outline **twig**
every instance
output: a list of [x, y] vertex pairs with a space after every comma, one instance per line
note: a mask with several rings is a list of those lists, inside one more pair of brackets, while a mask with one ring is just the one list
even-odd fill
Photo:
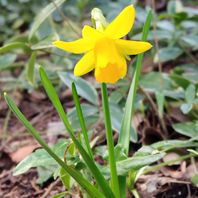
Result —
[[160, 116], [158, 111], [157, 108], [157, 107], [154, 102], [150, 95], [141, 87], [140, 88], [140, 89], [147, 98], [149, 101], [154, 111], [155, 111], [159, 118], [160, 124], [162, 128], [166, 135], [167, 136], [168, 135], [168, 131], [164, 120], [162, 116]]
[[191, 198], [192, 197], [191, 194], [191, 190], [189, 184], [187, 184], [188, 195], [187, 198]]
[[6, 136], [8, 125], [11, 115], [11, 111], [12, 110], [8, 109], [4, 122], [2, 136], [2, 138], [6, 138]]
[[60, 180], [58, 179], [50, 185], [45, 192], [41, 197], [42, 198], [46, 198], [52, 189], [57, 185]]
[[196, 58], [194, 58], [192, 54], [185, 48], [181, 42], [177, 42], [178, 44], [186, 54], [188, 57], [189, 55], [189, 57], [192, 61], [193, 62], [196, 64], [198, 64], [198, 60], [197, 62]]
[[36, 193], [40, 193], [39, 194], [43, 191], [40, 189], [39, 188], [35, 183], [35, 180], [31, 181], [30, 182], [32, 187], [35, 189]]

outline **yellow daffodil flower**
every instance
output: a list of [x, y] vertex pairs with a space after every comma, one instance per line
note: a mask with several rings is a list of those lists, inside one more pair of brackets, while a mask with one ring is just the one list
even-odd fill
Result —
[[76, 65], [74, 71], [74, 76], [80, 76], [85, 74], [95, 69], [95, 77], [98, 82], [114, 83], [125, 76], [127, 71], [127, 66], [126, 59], [131, 55], [135, 55], [149, 50], [153, 46], [147, 42], [126, 40], [120, 39], [128, 34], [132, 27], [134, 22], [135, 16], [135, 10], [133, 6], [129, 5], [121, 11], [121, 13], [104, 29], [96, 29], [89, 26], [85, 25], [82, 31], [82, 38], [72, 42], [56, 41], [53, 44], [57, 47], [64, 50], [77, 54], [81, 53], [85, 53], [83, 57], [79, 61]]

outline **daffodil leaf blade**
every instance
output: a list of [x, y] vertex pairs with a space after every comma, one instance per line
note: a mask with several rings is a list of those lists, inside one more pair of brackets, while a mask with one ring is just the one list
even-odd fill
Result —
[[45, 71], [41, 66], [39, 69], [41, 80], [47, 94], [58, 113], [65, 126], [69, 133], [71, 138], [75, 145], [78, 149], [81, 155], [89, 169], [95, 178], [98, 184], [101, 188], [102, 189], [104, 194], [108, 197], [114, 197], [114, 195], [112, 191], [107, 182], [102, 174], [99, 170], [92, 158], [89, 155], [78, 140], [77, 139], [74, 134], [73, 128], [72, 128], [67, 115], [61, 103], [57, 93], [51, 82], [48, 77]]
[[7, 103], [11, 110], [15, 113], [16, 117], [20, 120], [30, 133], [39, 143], [49, 154], [60, 166], [64, 168], [64, 170], [74, 178], [79, 184], [82, 187], [86, 190], [91, 197], [100, 198], [104, 198], [104, 195], [97, 189], [77, 171], [73, 168], [64, 163], [53, 151], [44, 141], [41, 137], [38, 131], [36, 131], [36, 130], [26, 118], [23, 114], [18, 108], [11, 98], [6, 94], [4, 94], [4, 97]]
[[[127, 154], [129, 150], [130, 135], [131, 127], [132, 113], [133, 115], [135, 101], [137, 89], [138, 88], [139, 76], [140, 78], [141, 65], [143, 58], [143, 53], [137, 56], [136, 67], [134, 75], [130, 88], [126, 103], [125, 108], [124, 115], [122, 121], [119, 139], [119, 145], [120, 143]], [[143, 28], [142, 41], [146, 41], [148, 34], [151, 22], [152, 17], [152, 13], [153, 12], [149, 11], [146, 21]]]
[[[110, 113], [112, 125], [113, 130], [114, 130], [119, 133], [121, 128], [121, 124], [120, 120], [124, 119], [123, 118], [123, 111], [120, 107], [120, 106], [114, 103], [110, 102]], [[137, 142], [137, 133], [133, 130], [135, 130], [131, 125], [130, 134], [130, 140], [133, 142]]]
[[88, 132], [86, 127], [85, 118], [84, 118], [82, 109], [78, 95], [76, 88], [75, 83], [72, 83], [72, 94], [73, 96], [76, 109], [76, 110], [81, 127], [82, 131], [82, 132], [84, 139], [86, 151], [87, 151], [92, 159], [93, 159], [93, 157], [91, 147], [89, 141]]

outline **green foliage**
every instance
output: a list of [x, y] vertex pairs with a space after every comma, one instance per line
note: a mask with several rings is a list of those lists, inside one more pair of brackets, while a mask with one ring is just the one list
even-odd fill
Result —
[[33, 22], [32, 27], [29, 34], [29, 38], [31, 41], [31, 39], [39, 27], [43, 22], [44, 20], [45, 22], [46, 18], [50, 16], [52, 12], [53, 12], [63, 3], [64, 3], [65, 0], [56, 0], [54, 1], [46, 6], [47, 7], [43, 8], [41, 12], [39, 13], [38, 14], [35, 18], [34, 23]]
[[173, 124], [173, 127], [175, 131], [183, 135], [185, 135], [192, 138], [194, 137], [198, 137], [198, 122], [196, 121], [194, 122], [188, 122], [184, 123], [186, 122], [175, 124]]
[[10, 108], [15, 114], [18, 118], [24, 125], [31, 134], [40, 144], [49, 154], [61, 167], [65, 169], [65, 171], [69, 174], [86, 190], [88, 194], [94, 197], [104, 197], [91, 183], [82, 177], [80, 173], [77, 171], [71, 166], [69, 166], [60, 159], [48, 146], [43, 140], [40, 136], [39, 132], [36, 131], [32, 126], [21, 112], [17, 107], [10, 97], [5, 94], [4, 95], [5, 99]]
[[156, 63], [161, 62], [165, 62], [176, 59], [176, 58], [180, 56], [183, 52], [180, 48], [176, 47], [165, 47], [167, 48], [162, 48], [158, 51], [160, 52], [154, 56], [154, 62]]
[[[130, 173], [129, 172], [133, 170], [134, 171], [140, 170], [141, 168], [153, 163], [161, 159], [162, 159], [165, 154], [166, 153], [161, 153], [153, 154], [149, 155], [148, 152], [146, 155], [138, 156], [131, 157], [124, 160], [119, 161], [116, 163], [117, 167], [117, 171], [119, 176], [126, 176]], [[110, 176], [109, 168], [107, 167], [106, 167], [102, 169], [104, 175], [105, 174], [107, 178], [108, 177]]]
[[[49, 166], [47, 167], [54, 166], [57, 168], [58, 168], [57, 164], [45, 150], [46, 149], [38, 149], [33, 153], [28, 156], [17, 165], [13, 171], [13, 174], [16, 175], [22, 174], [26, 172], [31, 168], [38, 167], [46, 167], [46, 164]], [[61, 140], [51, 148], [54, 153], [62, 159], [63, 159], [65, 150], [68, 146], [70, 142], [70, 140]], [[71, 156], [70, 157], [71, 159]]]
[[32, 53], [29, 60], [27, 64], [27, 75], [28, 81], [32, 84], [34, 84], [34, 78], [35, 64], [36, 56], [36, 52], [35, 51], [33, 52]]
[[193, 105], [197, 105], [198, 103], [198, 98], [196, 96], [196, 88], [194, 84], [190, 84], [187, 88], [185, 92], [185, 99], [186, 103], [183, 103], [181, 106], [181, 110], [184, 114], [188, 114], [193, 108]]
[[59, 75], [60, 78], [71, 90], [72, 86], [72, 82], [75, 82], [76, 88], [80, 96], [86, 99], [90, 102], [96, 105], [98, 104], [98, 95], [94, 87], [89, 83], [83, 79], [79, 77], [74, 77], [74, 75], [70, 73], [62, 72], [60, 72]]
[[5, 69], [11, 65], [15, 61], [17, 57], [16, 54], [10, 53], [0, 56], [0, 71], [4, 70]]
[[192, 183], [197, 186], [198, 184], [198, 174], [195, 174], [191, 179]]
[[[69, 133], [70, 138], [61, 140], [52, 147], [48, 147], [39, 134], [32, 126], [16, 106], [9, 96], [5, 95], [6, 100], [11, 109], [42, 146], [19, 163], [13, 171], [14, 175], [22, 174], [33, 168], [37, 168], [38, 174], [37, 182], [41, 185], [51, 177], [60, 178], [67, 191], [58, 194], [53, 197], [58, 198], [72, 193], [72, 188], [78, 184], [84, 189], [81, 194], [92, 197], [119, 197], [119, 189], [121, 193], [121, 197], [125, 197], [127, 187], [134, 193], [135, 183], [140, 174], [144, 174], [144, 169], [153, 164], [160, 161], [167, 152], [183, 148], [196, 155], [198, 146], [197, 140], [198, 132], [198, 97], [197, 93], [198, 87], [198, 63], [196, 59], [198, 36], [198, 12], [196, 8], [186, 6], [179, 0], [172, 0], [167, 2], [167, 10], [159, 13], [153, 13], [155, 21], [152, 21], [152, 29], [148, 31], [151, 20], [151, 12], [137, 5], [137, 16], [136, 25], [129, 34], [130, 38], [146, 40], [146, 36], [155, 46], [158, 42], [159, 49], [153, 47], [150, 57], [157, 66], [163, 65], [163, 73], [154, 68], [149, 72], [140, 76], [141, 63], [143, 58], [143, 54], [139, 55], [136, 60], [133, 68], [129, 66], [128, 78], [121, 80], [115, 85], [108, 85], [111, 91], [108, 98], [103, 86], [103, 95], [104, 115], [101, 114], [100, 94], [98, 94], [98, 84], [87, 81], [80, 77], [76, 78], [71, 72], [79, 57], [53, 48], [52, 42], [56, 40], [72, 40], [80, 37], [81, 31], [80, 24], [85, 23], [88, 16], [87, 11], [96, 6], [102, 9], [107, 19], [111, 20], [121, 8], [131, 3], [129, 0], [125, 1], [120, 0], [116, 1], [66, 0], [44, 1], [38, 2], [28, 0], [24, 1], [18, 0], [10, 2], [0, 0], [0, 22], [2, 35], [0, 39], [1, 44], [0, 51], [0, 89], [8, 91], [18, 89], [30, 91], [43, 85], [65, 126], [64, 132]], [[144, 120], [148, 109], [150, 112], [150, 105], [144, 105], [147, 97], [138, 92], [138, 83], [140, 88], [155, 97], [157, 112], [160, 120], [168, 118], [172, 108], [180, 109], [190, 122], [171, 123], [173, 130], [183, 136], [184, 140], [173, 139], [160, 141], [148, 146], [142, 146], [132, 157], [128, 157], [129, 144], [138, 142], [138, 130], [133, 127], [131, 123], [134, 112], [140, 112]], [[118, 144], [114, 147], [112, 139], [109, 147], [98, 145], [93, 150], [90, 145], [90, 136], [94, 130], [93, 126], [98, 126], [105, 117], [107, 130], [112, 138], [112, 130], [119, 134]], [[71, 108], [66, 115], [55, 90], [66, 87], [71, 90], [74, 100], [75, 107]], [[95, 156], [100, 155], [107, 164], [102, 166], [93, 160]], [[198, 185], [197, 173], [191, 179], [193, 184]], [[40, 64], [44, 65], [47, 73], [41, 68], [37, 69]], [[142, 25], [148, 15], [142, 35]], [[16, 76], [12, 75], [15, 70], [21, 72]], [[147, 68], [151, 64], [146, 62], [142, 64]], [[114, 155], [115, 159], [107, 160]], [[131, 76], [133, 76], [132, 84], [130, 84]], [[119, 182], [117, 186], [117, 175]], [[128, 98], [126, 96], [129, 89]]]
[[53, 86], [42, 67], [40, 67], [39, 72], [40, 70], [40, 74], [41, 80], [47, 94], [58, 113], [65, 126], [66, 130], [67, 129], [72, 140], [79, 151], [81, 155], [89, 169], [95, 178], [98, 184], [101, 188], [104, 194], [104, 195], [112, 197], [114, 197], [113, 193], [108, 184], [101, 173], [97, 167], [95, 163], [85, 150], [81, 144], [76, 138], [74, 134], [74, 132], [69, 122], [67, 114], [66, 114], [60, 101], [54, 87]]
[[[90, 128], [90, 126], [91, 126], [97, 122], [99, 118], [98, 108], [95, 106], [88, 104], [82, 104], [81, 107], [82, 108], [83, 116], [86, 121], [86, 127]], [[70, 121], [73, 128], [73, 129], [78, 130], [82, 129], [81, 128], [79, 121], [79, 117], [78, 119], [76, 108], [75, 107], [73, 108], [68, 112], [68, 116]]]
[[[137, 89], [140, 75], [141, 70], [141, 66], [143, 57], [143, 54], [139, 54], [137, 58], [136, 69], [135, 74], [134, 72], [133, 80], [131, 84], [125, 107], [125, 110], [122, 122], [119, 139], [119, 145], [120, 143], [127, 154], [129, 150], [129, 141], [130, 137], [131, 125], [132, 115], [134, 110], [134, 106]], [[150, 11], [147, 17], [143, 30], [142, 40], [145, 41], [146, 41], [150, 26], [150, 25], [152, 18], [152, 12]]]
[[[198, 13], [196, 9], [188, 6], [184, 6], [182, 1], [178, 0], [172, 0], [167, 2], [167, 11], [156, 15], [156, 22], [152, 22], [157, 28], [149, 32], [148, 39], [154, 41], [158, 40], [159, 42], [159, 51], [155, 51], [158, 49], [155, 49], [154, 62], [158, 63], [161, 62], [165, 62], [177, 59], [183, 54], [192, 60], [197, 63], [196, 59], [192, 58], [191, 51], [197, 50], [197, 38], [198, 24], [197, 19]], [[141, 34], [137, 33], [134, 37], [136, 39], [140, 39]]]

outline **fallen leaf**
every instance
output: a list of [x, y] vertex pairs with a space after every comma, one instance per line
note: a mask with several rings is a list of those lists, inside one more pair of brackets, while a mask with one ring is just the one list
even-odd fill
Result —
[[39, 147], [38, 145], [26, 145], [28, 146], [24, 146], [20, 148], [16, 151], [11, 154], [10, 156], [12, 160], [13, 161], [17, 163], [18, 163], [22, 160], [27, 156], [32, 153], [35, 149]]
[[[180, 156], [180, 155], [174, 152], [171, 152], [167, 154], [163, 157], [163, 161], [166, 162], [178, 159]], [[172, 163], [167, 166], [177, 165], [180, 165], [181, 163], [181, 161], [179, 160], [177, 161]]]

